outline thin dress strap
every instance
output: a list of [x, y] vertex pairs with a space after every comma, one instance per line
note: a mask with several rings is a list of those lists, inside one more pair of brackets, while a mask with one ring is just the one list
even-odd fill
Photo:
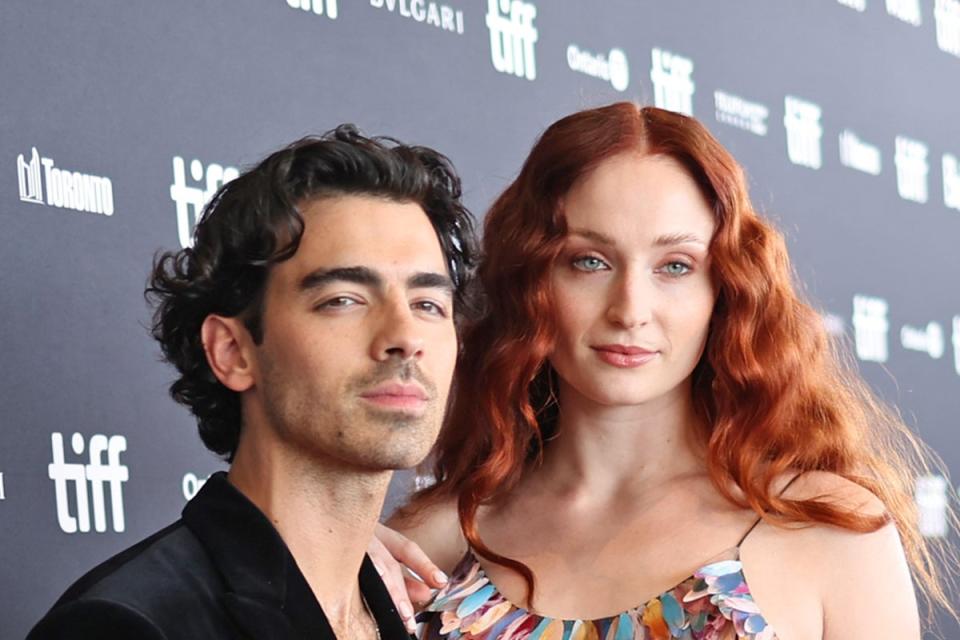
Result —
[[[748, 537], [760, 523], [762, 521], [762, 517], [758, 517], [750, 527], [743, 535], [735, 547], [739, 549]], [[798, 473], [787, 483], [779, 493], [777, 497], [782, 496], [798, 477], [799, 478], [803, 473]]]

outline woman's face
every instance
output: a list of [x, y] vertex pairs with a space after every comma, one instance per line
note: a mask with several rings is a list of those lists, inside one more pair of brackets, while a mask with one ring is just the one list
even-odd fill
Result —
[[558, 339], [550, 361], [561, 379], [565, 398], [571, 392], [601, 405], [636, 405], [681, 392], [702, 354], [716, 295], [710, 282], [709, 244], [715, 228], [713, 212], [693, 179], [678, 162], [668, 157], [622, 154], [606, 161], [573, 187], [562, 202], [569, 235], [551, 278], [558, 317]]

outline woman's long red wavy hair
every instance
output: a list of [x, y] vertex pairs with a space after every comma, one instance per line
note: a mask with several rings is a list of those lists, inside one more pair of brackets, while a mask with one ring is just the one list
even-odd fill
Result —
[[[669, 156], [683, 165], [696, 180], [716, 215], [716, 231], [710, 248], [717, 299], [705, 352], [693, 375], [693, 402], [706, 428], [696, 435], [705, 447], [708, 471], [717, 490], [733, 503], [751, 509], [773, 523], [825, 523], [860, 532], [874, 531], [892, 519], [898, 528], [915, 578], [930, 602], [950, 608], [936, 550], [919, 534], [912, 494], [915, 475], [928, 469], [929, 454], [895, 414], [877, 401], [854, 371], [851, 361], [828, 337], [820, 315], [797, 294], [783, 237], [752, 208], [741, 167], [705, 127], [691, 117], [625, 102], [575, 113], [554, 123], [539, 138], [518, 176], [493, 205], [485, 218], [480, 279], [484, 307], [478, 319], [465, 329], [463, 354], [451, 410], [435, 451], [435, 485], [417, 494], [409, 508], [413, 511], [439, 500], [456, 498], [462, 529], [471, 546], [485, 558], [515, 569], [525, 577], [532, 597], [534, 575], [524, 564], [495, 553], [481, 541], [476, 524], [477, 508], [503, 497], [513, 487], [528, 464], [535, 464], [556, 423], [551, 377], [556, 375], [547, 360], [556, 338], [548, 280], [566, 231], [560, 202], [571, 186], [608, 158], [624, 153]], [[783, 473], [812, 470], [830, 471], [865, 487], [884, 503], [887, 515], [872, 517], [842, 507], [825, 496], [801, 500], [784, 499], [775, 492], [773, 480]]]

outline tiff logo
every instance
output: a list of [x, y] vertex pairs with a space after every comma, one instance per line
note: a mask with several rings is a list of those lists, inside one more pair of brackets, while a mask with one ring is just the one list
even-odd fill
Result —
[[919, 0], [885, 0], [887, 13], [905, 22], [918, 27], [922, 22], [921, 8]]
[[233, 167], [224, 167], [215, 163], [209, 164], [205, 171], [202, 163], [195, 158], [190, 164], [190, 175], [194, 182], [204, 181], [204, 186], [200, 187], [187, 186], [184, 158], [176, 155], [173, 159], [174, 180], [170, 187], [170, 195], [176, 206], [177, 224], [179, 240], [182, 249], [193, 246], [193, 233], [204, 207], [216, 193], [220, 187], [239, 176], [239, 170]]
[[518, 0], [488, 0], [488, 12], [486, 16], [486, 24], [490, 32], [491, 56], [493, 65], [498, 72], [511, 74], [533, 81], [536, 77], [536, 66], [534, 46], [538, 39], [538, 32], [532, 23], [537, 15], [536, 5]]
[[22, 153], [17, 156], [18, 182], [20, 201], [110, 216], [114, 213], [112, 182], [108, 177], [90, 175], [75, 171], [66, 170], [56, 167], [53, 159], [40, 156], [36, 147], [33, 147], [29, 162]]
[[926, 475], [917, 478], [915, 486], [915, 503], [917, 507], [919, 519], [918, 523], [920, 532], [925, 537], [946, 537], [949, 532], [947, 483], [946, 479], [939, 475]]
[[889, 323], [887, 316], [889, 307], [887, 301], [881, 298], [861, 295], [855, 295], [853, 299], [853, 314], [852, 321], [855, 337], [855, 349], [858, 358], [864, 361], [886, 362], [888, 358], [888, 339]]
[[311, 11], [315, 14], [320, 15], [326, 14], [329, 19], [336, 19], [338, 15], [338, 11], [337, 0], [287, 0], [288, 6], [295, 9], [300, 9], [304, 11]]
[[960, 315], [952, 317], [952, 342], [954, 350], [954, 363], [955, 371], [959, 377], [960, 375]]
[[945, 153], [942, 157], [942, 171], [944, 194], [944, 202], [946, 207], [960, 211], [960, 159], [950, 153]]
[[837, 0], [840, 4], [856, 10], [859, 12], [864, 12], [867, 4], [866, 0]]
[[[93, 435], [90, 439], [88, 452], [89, 464], [65, 462], [63, 435], [55, 431], [51, 436], [53, 462], [48, 465], [48, 477], [54, 481], [58, 524], [65, 533], [90, 532], [90, 513], [92, 505], [94, 530], [98, 532], [106, 532], [106, 515], [104, 485], [109, 485], [113, 530], [119, 533], [125, 530], [122, 490], [122, 483], [129, 479], [128, 468], [120, 462], [120, 454], [126, 450], [127, 444], [124, 436]], [[81, 433], [74, 433], [71, 439], [71, 448], [77, 456], [84, 454], [85, 442]], [[75, 489], [76, 516], [72, 515], [69, 508], [70, 500], [68, 495], [70, 483]], [[106, 463], [102, 457], [106, 453]]]
[[936, 0], [934, 14], [936, 25], [936, 34], [938, 47], [945, 52], [960, 57], [960, 0]]
[[811, 102], [791, 96], [786, 96], [784, 122], [787, 135], [787, 145], [788, 157], [792, 163], [814, 169], [820, 169], [822, 165], [821, 138], [823, 131], [820, 121], [822, 111], [819, 106]]
[[919, 203], [926, 203], [928, 199], [928, 189], [927, 178], [929, 171], [927, 144], [902, 136], [897, 136], [895, 140], [895, 163], [897, 171], [897, 186], [899, 194], [903, 199]]
[[651, 76], [655, 91], [655, 106], [668, 110], [692, 116], [693, 112], [692, 96], [695, 90], [695, 84], [692, 78], [694, 64], [691, 59], [657, 48], [653, 48], [651, 54], [652, 61]]

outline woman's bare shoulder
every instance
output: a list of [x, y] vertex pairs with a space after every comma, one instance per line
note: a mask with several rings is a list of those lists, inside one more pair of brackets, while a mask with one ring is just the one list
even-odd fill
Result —
[[842, 509], [869, 516], [883, 515], [886, 511], [885, 505], [875, 494], [865, 487], [836, 473], [825, 471], [814, 471], [798, 472], [785, 472], [777, 481], [783, 489], [783, 497], [794, 500], [819, 500], [826, 501]]
[[[862, 532], [826, 524], [815, 524], [799, 527], [764, 527], [747, 554], [747, 560], [752, 560], [759, 574], [764, 574], [758, 601], [766, 601], [772, 618], [779, 620], [784, 629], [791, 627], [790, 612], [796, 605], [794, 598], [785, 595], [802, 591], [810, 594], [821, 610], [824, 639], [859, 637], [890, 637], [919, 638], [919, 618], [909, 567], [899, 534], [892, 521], [873, 531]], [[888, 511], [880, 498], [858, 483], [831, 472], [818, 471], [788, 474], [777, 482], [782, 486], [789, 485], [782, 494], [787, 499], [824, 501], [850, 512], [871, 517], [883, 515]]]
[[446, 498], [439, 501], [425, 504], [412, 503], [400, 509], [387, 521], [386, 525], [402, 534], [421, 547], [431, 560], [444, 571], [448, 573], [458, 564], [468, 549], [467, 542], [461, 530], [456, 498]]

